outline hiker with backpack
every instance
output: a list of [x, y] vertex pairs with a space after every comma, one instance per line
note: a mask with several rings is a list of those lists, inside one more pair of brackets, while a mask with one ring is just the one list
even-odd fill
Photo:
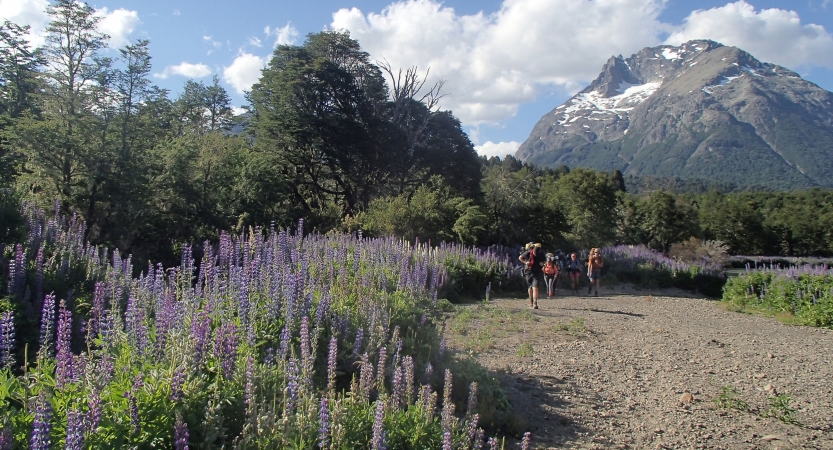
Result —
[[552, 297], [554, 294], [557, 295], [557, 284], [561, 269], [559, 257], [552, 253], [546, 253], [546, 260], [542, 269], [544, 276], [545, 283], [547, 287], [548, 298]]
[[583, 265], [581, 261], [578, 257], [577, 253], [574, 252], [570, 254], [570, 259], [566, 260], [565, 264], [567, 273], [572, 283], [572, 289], [576, 295], [578, 294], [579, 280]]
[[587, 267], [588, 269], [588, 275], [590, 282], [588, 289], [588, 294], [589, 296], [595, 283], [595, 296], [598, 296], [598, 291], [600, 283], [602, 269], [604, 265], [604, 260], [602, 257], [598, 248], [593, 248], [590, 253]]
[[525, 251], [519, 256], [519, 260], [524, 263], [524, 274], [528, 284], [528, 290], [530, 305], [533, 309], [539, 309], [538, 301], [539, 295], [539, 288], [545, 285], [543, 277], [543, 264], [544, 256], [541, 250], [541, 244], [528, 243], [525, 248]]

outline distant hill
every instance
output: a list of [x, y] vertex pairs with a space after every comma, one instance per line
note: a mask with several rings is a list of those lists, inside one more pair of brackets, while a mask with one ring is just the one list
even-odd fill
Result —
[[833, 187], [833, 94], [782, 67], [759, 61], [743, 50], [706, 40], [695, 40], [679, 46], [662, 46], [644, 49], [626, 59], [621, 56], [610, 58], [597, 78], [585, 89], [541, 118], [515, 155], [522, 161], [547, 166], [587, 167], [607, 171], [619, 169], [626, 175], [709, 180], [736, 186], [755, 185], [770, 189], [790, 189], [816, 186]]

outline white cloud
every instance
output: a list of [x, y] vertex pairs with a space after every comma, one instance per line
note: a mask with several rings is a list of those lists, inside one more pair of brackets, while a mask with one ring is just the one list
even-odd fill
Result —
[[269, 26], [265, 27], [264, 32], [268, 37], [276, 36], [275, 37], [274, 47], [281, 45], [293, 45], [299, 35], [298, 31], [289, 21], [284, 27], [273, 29]]
[[211, 69], [206, 65], [201, 63], [195, 64], [185, 62], [180, 63], [180, 64], [172, 66], [168, 66], [160, 73], [153, 73], [154, 77], [162, 79], [165, 79], [172, 75], [180, 75], [189, 78], [201, 78], [211, 74]]
[[[20, 25], [31, 25], [29, 39], [32, 46], [42, 46], [45, 42], [45, 29], [49, 22], [49, 17], [46, 13], [46, 9], [49, 3], [47, 0], [0, 0], [0, 20], [8, 20]], [[141, 22], [137, 12], [121, 8], [111, 11], [106, 7], [96, 10], [95, 15], [100, 17], [99, 30], [109, 35], [108, 46], [117, 48], [129, 43], [129, 37]]]
[[41, 46], [45, 41], [43, 33], [49, 19], [45, 11], [49, 2], [46, 0], [0, 0], [0, 21], [7, 20], [19, 25], [31, 25], [31, 30], [28, 39], [33, 46]]
[[102, 18], [99, 24], [99, 30], [104, 33], [110, 36], [108, 43], [111, 48], [119, 48], [129, 43], [129, 37], [140, 23], [139, 17], [137, 11], [133, 11], [121, 8], [111, 11], [104, 7], [96, 11], [96, 15]]
[[489, 157], [496, 156], [502, 158], [508, 155], [514, 155], [521, 144], [515, 141], [494, 143], [495, 142], [487, 141], [483, 145], [475, 146], [475, 149], [478, 155]]
[[380, 13], [365, 14], [356, 8], [340, 10], [333, 15], [331, 29], [347, 29], [374, 58], [387, 60], [394, 68], [416, 66], [430, 69], [433, 76], [446, 80], [445, 92], [452, 94], [443, 99], [442, 107], [451, 109], [467, 126], [498, 122], [515, 114], [520, 104], [532, 101], [544, 88], [574, 89], [594, 78], [611, 54], [632, 53], [645, 46], [658, 44], [663, 27], [657, 19], [665, 0], [505, 0], [498, 12], [491, 14], [460, 15], [435, 0], [406, 0], [392, 3]]
[[173, 14], [175, 16], [181, 16], [181, 14], [180, 10], [176, 9], [174, 9]]
[[241, 94], [251, 89], [251, 86], [258, 81], [261, 75], [261, 70], [266, 66], [266, 59], [256, 55], [250, 54], [242, 51], [235, 59], [230, 66], [224, 67], [223, 74], [223, 79], [237, 90]]
[[259, 38], [255, 37], [250, 37], [248, 41], [248, 44], [252, 46], [260, 48], [261, 46], [262, 48], [262, 42]]
[[242, 107], [231, 106], [231, 110], [232, 108], [232, 113], [234, 116], [238, 116], [244, 114], [248, 112], [248, 110]]
[[705, 38], [712, 39], [727, 45], [735, 46], [747, 51], [758, 59], [794, 68], [822, 65], [833, 68], [833, 37], [822, 26], [814, 24], [802, 24], [798, 13], [776, 8], [757, 10], [745, 0], [741, 0], [711, 9], [693, 11], [685, 20], [680, 29], [670, 35], [667, 42], [675, 45], [693, 39]]

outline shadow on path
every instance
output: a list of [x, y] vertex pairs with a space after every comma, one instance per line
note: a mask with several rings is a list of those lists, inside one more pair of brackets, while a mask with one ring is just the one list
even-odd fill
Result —
[[621, 311], [615, 311], [603, 310], [595, 308], [590, 308], [586, 310], [588, 311], [609, 314], [625, 315], [626, 316], [642, 318], [646, 316], [643, 314], [629, 312]]

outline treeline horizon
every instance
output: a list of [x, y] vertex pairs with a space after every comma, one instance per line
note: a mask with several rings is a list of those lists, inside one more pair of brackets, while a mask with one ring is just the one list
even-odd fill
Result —
[[32, 48], [24, 38], [29, 28], [6, 22], [0, 26], [0, 242], [15, 242], [21, 199], [86, 220], [88, 241], [132, 254], [138, 268], [146, 261], [176, 263], [181, 246], [216, 239], [221, 231], [244, 232], [251, 227], [290, 227], [303, 217], [307, 231], [361, 231], [372, 236], [390, 234], [412, 240], [455, 241], [470, 245], [514, 245], [532, 240], [566, 250], [616, 244], [644, 244], [667, 253], [672, 244], [692, 238], [723, 241], [732, 254], [797, 255], [833, 255], [833, 190], [718, 193], [707, 183], [699, 183], [700, 194], [672, 194], [664, 190], [636, 195], [628, 192], [624, 175], [581, 169], [534, 167], [512, 158], [480, 158], [454, 113], [438, 108], [443, 83], [428, 85], [417, 68], [396, 69], [375, 61], [345, 32], [332, 31], [310, 34], [302, 45], [278, 47], [248, 96], [246, 124], [233, 117], [229, 96], [216, 77], [208, 84], [188, 80], [178, 97], [150, 83], [151, 60], [146, 39], [118, 48], [118, 57], [105, 56], [106, 39], [89, 4], [58, 0], [47, 9], [51, 19], [43, 48]]

